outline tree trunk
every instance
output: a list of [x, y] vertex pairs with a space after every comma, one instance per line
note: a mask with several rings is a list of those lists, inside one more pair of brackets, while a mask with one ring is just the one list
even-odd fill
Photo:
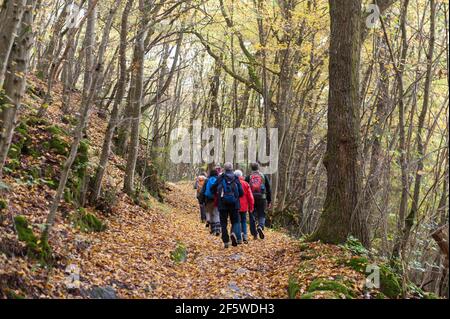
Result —
[[26, 0], [10, 0], [6, 2], [6, 6], [2, 14], [3, 19], [0, 25], [0, 90], [4, 83], [6, 71], [11, 50], [16, 37], [17, 33], [24, 11]]
[[[397, 234], [394, 245], [392, 255], [393, 259], [399, 257], [401, 249], [402, 234], [408, 201], [409, 184], [407, 167], [406, 150], [405, 121], [404, 91], [403, 78], [403, 72], [406, 61], [408, 47], [406, 29], [406, 19], [409, 2], [409, 0], [404, 0], [402, 9], [401, 22], [401, 28], [402, 48], [399, 66], [396, 70], [396, 75], [399, 115], [399, 144], [398, 149], [400, 154], [401, 182], [402, 187], [397, 226]], [[393, 64], [394, 62], [392, 51], [391, 53], [391, 57]], [[387, 38], [387, 34], [385, 34], [386, 41], [388, 42]]]
[[145, 47], [144, 43], [148, 32], [148, 13], [149, 1], [140, 0], [139, 6], [142, 15], [139, 30], [135, 41], [133, 58], [132, 63], [132, 77], [134, 78], [131, 97], [131, 116], [132, 114], [131, 125], [130, 141], [124, 182], [124, 192], [131, 196], [134, 195], [134, 178], [139, 146], [141, 110], [142, 104], [143, 87], [144, 65]]
[[162, 90], [166, 74], [168, 74], [167, 60], [169, 57], [170, 52], [169, 47], [169, 43], [163, 45], [161, 59], [158, 67], [159, 71], [159, 74], [157, 82], [157, 88], [156, 92], [157, 98], [155, 106], [154, 104], [153, 119], [152, 138], [150, 142], [150, 158], [152, 161], [156, 161], [159, 152], [158, 148], [160, 147], [160, 115], [162, 106], [160, 100], [162, 96], [159, 92]]
[[67, 40], [68, 44], [67, 44], [70, 48], [68, 54], [68, 59], [64, 62], [64, 67], [66, 74], [65, 79], [63, 82], [62, 107], [61, 108], [64, 114], [70, 111], [71, 107], [71, 100], [72, 92], [74, 88], [74, 62], [77, 42], [76, 44], [75, 39], [75, 34], [70, 34]]
[[57, 51], [57, 47], [61, 47], [58, 43], [62, 41], [62, 37], [61, 32], [63, 29], [68, 12], [67, 8], [70, 2], [66, 1], [53, 27], [52, 35], [48, 44], [47, 44], [38, 66], [38, 74], [40, 74], [43, 79], [47, 79], [50, 75], [52, 66], [58, 58], [60, 48]]
[[32, 29], [33, 23], [33, 13], [36, 1], [32, 0], [27, 0], [26, 6], [23, 14], [18, 32], [19, 36], [15, 39], [10, 55], [4, 82], [4, 95], [1, 107], [0, 122], [0, 179], [1, 181], [3, 169], [7, 156], [13, 135], [17, 120], [17, 113], [20, 107], [26, 88], [26, 77], [28, 73], [29, 62], [31, 50], [33, 43], [33, 33]]
[[327, 191], [324, 209], [318, 228], [313, 238], [329, 243], [344, 243], [349, 235], [355, 235], [365, 246], [369, 245], [368, 228], [361, 209], [361, 182], [362, 172], [360, 154], [360, 124], [359, 73], [361, 42], [360, 38], [361, 26], [361, 0], [340, 1], [330, 0], [331, 29], [329, 73], [329, 94], [327, 148], [324, 163], [327, 170]]
[[[432, 67], [434, 50], [435, 36], [435, 27], [436, 5], [435, 0], [431, 0], [430, 3], [431, 8], [430, 11], [430, 35], [429, 46], [427, 56], [427, 67], [423, 100], [423, 104], [419, 119], [417, 135], [417, 153], [418, 157], [417, 162], [417, 166], [412, 204], [410, 212], [406, 218], [403, 231], [402, 232], [403, 237], [401, 240], [400, 249], [400, 253], [405, 249], [410, 235], [411, 229], [414, 224], [419, 208], [420, 191], [423, 172], [424, 167], [425, 147], [424, 143], [423, 132], [425, 121], [428, 111], [430, 96], [432, 76]], [[448, 256], [448, 247], [447, 249], [447, 258]]]
[[95, 38], [97, 11], [95, 4], [91, 3], [91, 0], [89, 0], [89, 6], [94, 5], [95, 7], [87, 9], [92, 11], [89, 13], [89, 17], [87, 21], [86, 32], [84, 40], [85, 54], [85, 64], [83, 86], [82, 95], [83, 99], [82, 104], [87, 102], [86, 98], [89, 96], [89, 92], [93, 80], [93, 76], [95, 60], [94, 48], [95, 46]]
[[448, 228], [449, 230], [449, 225], [447, 224], [443, 226], [442, 226], [433, 232], [431, 236], [436, 242], [440, 248], [442, 254], [444, 254], [446, 258], [446, 262], [445, 267], [448, 268], [449, 248], [449, 233]]
[[372, 209], [379, 187], [383, 174], [382, 169], [384, 165], [384, 152], [381, 144], [384, 132], [385, 121], [388, 115], [390, 103], [389, 96], [389, 75], [385, 63], [388, 56], [387, 51], [386, 43], [382, 38], [378, 39], [379, 47], [378, 61], [379, 69], [378, 92], [376, 100], [376, 118], [373, 131], [370, 160], [369, 171], [366, 184], [364, 188], [364, 200], [363, 209], [368, 215], [368, 219], [370, 222], [373, 216]]
[[128, 0], [122, 15], [121, 28], [121, 34], [119, 54], [120, 72], [117, 90], [114, 103], [104, 140], [101, 154], [94, 181], [93, 189], [91, 195], [91, 202], [94, 203], [100, 194], [101, 189], [101, 185], [108, 161], [111, 150], [112, 139], [118, 122], [120, 106], [122, 103], [123, 98], [125, 94], [125, 89], [127, 73], [126, 53], [127, 49], [128, 18], [133, 4], [133, 0]]
[[[116, 0], [109, 12], [109, 14], [103, 30], [102, 39], [99, 48], [97, 60], [97, 64], [101, 64], [104, 65], [105, 55], [108, 44], [109, 43], [110, 33], [114, 20], [117, 11], [121, 4], [122, 0]], [[95, 88], [95, 92], [93, 100], [97, 106], [98, 104], [98, 96], [100, 95], [101, 89], [103, 85], [104, 76], [102, 72], [98, 74], [99, 79], [97, 80], [97, 84]]]

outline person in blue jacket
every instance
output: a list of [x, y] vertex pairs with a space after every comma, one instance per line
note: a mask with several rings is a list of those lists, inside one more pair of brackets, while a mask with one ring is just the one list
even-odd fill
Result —
[[[217, 194], [218, 200], [218, 205], [220, 216], [220, 221], [222, 232], [222, 238], [225, 248], [228, 248], [230, 244], [230, 238], [232, 246], [238, 246], [238, 241], [242, 241], [242, 235], [240, 231], [239, 217], [240, 203], [240, 197], [244, 196], [244, 192], [240, 180], [234, 173], [233, 168], [233, 163], [227, 162], [224, 166], [224, 171], [217, 179], [215, 183], [212, 187], [212, 191]], [[230, 218], [232, 226], [231, 236], [228, 233], [228, 218]]]

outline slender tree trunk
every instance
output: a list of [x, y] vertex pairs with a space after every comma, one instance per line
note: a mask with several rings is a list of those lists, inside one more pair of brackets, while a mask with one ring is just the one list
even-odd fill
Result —
[[427, 56], [427, 67], [423, 100], [423, 104], [419, 119], [417, 135], [417, 153], [418, 157], [412, 204], [411, 209], [405, 221], [405, 225], [403, 231], [403, 237], [401, 241], [400, 249], [401, 253], [406, 247], [410, 235], [411, 229], [414, 224], [419, 209], [420, 191], [422, 178], [424, 167], [425, 147], [423, 133], [426, 116], [429, 115], [428, 114], [432, 77], [432, 67], [434, 51], [435, 37], [435, 27], [436, 5], [435, 0], [430, 0], [430, 4], [431, 8], [430, 13], [430, 35], [429, 46]]
[[[398, 100], [399, 116], [399, 147], [401, 175], [401, 183], [402, 187], [397, 228], [397, 237], [394, 244], [392, 257], [396, 258], [400, 256], [402, 235], [408, 201], [409, 184], [408, 175], [408, 166], [406, 154], [405, 114], [403, 76], [403, 72], [406, 61], [408, 47], [406, 29], [406, 19], [409, 2], [409, 0], [404, 0], [402, 9], [401, 22], [401, 31], [402, 45], [401, 58], [399, 66], [396, 70], [396, 76]], [[392, 52], [391, 54], [392, 63], [394, 63]], [[385, 34], [386, 42], [387, 40], [387, 35]]]
[[[120, 44], [115, 51], [112, 58], [110, 60], [106, 69], [101, 76], [100, 80], [103, 84], [97, 86], [98, 88], [97, 96], [94, 100], [96, 105], [99, 110], [99, 116], [105, 115], [105, 117], [111, 103], [114, 98], [117, 87], [117, 81], [113, 81], [113, 73], [115, 77], [116, 67], [115, 69], [116, 64], [116, 60], [118, 53]], [[110, 96], [108, 99], [108, 94]]]
[[66, 73], [66, 77], [63, 83], [62, 106], [62, 113], [67, 113], [70, 109], [72, 92], [74, 88], [74, 64], [73, 62], [75, 57], [76, 47], [77, 43], [75, 43], [74, 34], [70, 34], [67, 41], [69, 46], [71, 47], [68, 53], [68, 58], [65, 62], [64, 67]]
[[384, 132], [385, 121], [388, 114], [390, 105], [389, 94], [389, 75], [386, 67], [385, 62], [388, 57], [386, 44], [381, 37], [378, 42], [379, 46], [378, 62], [379, 68], [378, 93], [376, 100], [376, 118], [374, 126], [371, 150], [369, 171], [366, 184], [364, 188], [364, 209], [368, 215], [369, 224], [373, 216], [372, 209], [379, 187], [383, 174], [382, 169], [384, 165], [384, 152], [381, 144]]
[[132, 117], [131, 122], [130, 143], [129, 148], [124, 183], [124, 192], [131, 196], [134, 195], [134, 180], [136, 164], [138, 155], [140, 132], [140, 125], [142, 101], [143, 89], [144, 64], [145, 48], [145, 41], [148, 31], [148, 13], [149, 1], [141, 0], [139, 5], [142, 16], [139, 30], [135, 41], [133, 58], [132, 63], [132, 75], [135, 79], [131, 99], [131, 113]]
[[159, 128], [160, 124], [160, 115], [162, 106], [160, 100], [161, 96], [159, 92], [163, 89], [164, 81], [165, 77], [168, 72], [167, 64], [167, 60], [169, 57], [170, 52], [168, 43], [163, 45], [162, 53], [158, 69], [159, 69], [159, 74], [157, 82], [157, 99], [156, 103], [154, 107], [153, 118], [153, 130], [152, 128], [153, 135], [151, 140], [150, 153], [150, 158], [152, 161], [156, 161], [159, 152], [158, 148], [160, 145], [160, 132]]
[[[97, 10], [96, 6], [93, 8], [87, 10], [92, 10], [89, 15], [87, 22], [86, 31], [84, 42], [85, 52], [85, 64], [83, 86], [82, 95], [83, 99], [82, 104], [86, 103], [89, 95], [89, 91], [93, 80], [93, 76], [95, 59], [95, 32], [96, 26]], [[96, 5], [92, 3], [91, 4], [91, 0], [89, 0], [89, 5]]]
[[[109, 43], [110, 33], [114, 20], [117, 11], [121, 4], [122, 0], [116, 0], [109, 12], [109, 14], [103, 30], [102, 40], [101, 41], [98, 52], [97, 63], [104, 65], [105, 55], [108, 44]], [[95, 88], [95, 92], [93, 100], [97, 106], [98, 104], [98, 97], [101, 91], [103, 84], [104, 76], [102, 72], [98, 74], [99, 79], [97, 80], [97, 84]]]
[[129, 142], [129, 138], [131, 125], [132, 111], [132, 94], [134, 89], [135, 83], [135, 78], [130, 73], [129, 82], [129, 87], [126, 99], [126, 103], [123, 111], [121, 117], [121, 122], [117, 129], [117, 142], [116, 153], [123, 156], [127, 153]]
[[62, 32], [64, 25], [68, 13], [67, 8], [68, 4], [69, 5], [68, 1], [65, 1], [65, 5], [63, 6], [62, 10], [57, 19], [53, 27], [52, 35], [49, 42], [46, 46], [38, 66], [38, 74], [41, 74], [43, 79], [48, 79], [48, 76], [50, 76], [52, 64], [56, 62], [58, 58], [58, 54], [61, 48], [61, 44], [58, 43], [62, 40], [61, 30]]
[[122, 103], [123, 98], [125, 94], [125, 89], [127, 73], [126, 53], [127, 49], [128, 18], [133, 4], [133, 0], [128, 0], [122, 15], [120, 45], [119, 54], [120, 72], [117, 90], [113, 107], [103, 143], [102, 151], [96, 172], [93, 189], [91, 195], [91, 202], [94, 203], [100, 194], [101, 189], [101, 185], [108, 161], [111, 150], [112, 141], [115, 129], [118, 123], [120, 106]]

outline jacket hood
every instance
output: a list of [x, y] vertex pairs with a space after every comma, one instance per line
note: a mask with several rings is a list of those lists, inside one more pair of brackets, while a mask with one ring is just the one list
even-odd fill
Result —
[[229, 179], [232, 179], [236, 177], [237, 176], [235, 176], [233, 171], [226, 171], [224, 174], [225, 177]]

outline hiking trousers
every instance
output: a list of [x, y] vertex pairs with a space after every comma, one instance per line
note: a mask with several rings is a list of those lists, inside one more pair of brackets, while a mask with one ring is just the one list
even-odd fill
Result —
[[257, 227], [262, 227], [260, 228], [264, 229], [266, 216], [267, 200], [265, 199], [259, 199], [255, 198], [254, 210], [253, 213], [250, 213], [250, 232], [253, 236], [257, 236]]
[[220, 210], [220, 221], [222, 232], [222, 239], [224, 243], [229, 243], [230, 239], [227, 227], [228, 225], [228, 219], [229, 217], [231, 222], [232, 228], [232, 232], [236, 234], [237, 241], [242, 241], [242, 238], [240, 228], [241, 228], [240, 223], [239, 213], [238, 209], [234, 208], [234, 205], [230, 207], [225, 207]]
[[213, 202], [208, 202], [205, 206], [206, 219], [209, 221], [212, 233], [220, 233], [221, 231], [220, 217], [219, 213], [218, 208], [214, 206], [214, 202], [212, 201]]
[[200, 213], [201, 221], [203, 222], [207, 221], [209, 222], [208, 218], [207, 217], [205, 208], [205, 204], [199, 204], [200, 209]]
[[248, 240], [247, 227], [247, 212], [239, 212], [240, 222], [240, 231], [242, 234], [243, 240]]

